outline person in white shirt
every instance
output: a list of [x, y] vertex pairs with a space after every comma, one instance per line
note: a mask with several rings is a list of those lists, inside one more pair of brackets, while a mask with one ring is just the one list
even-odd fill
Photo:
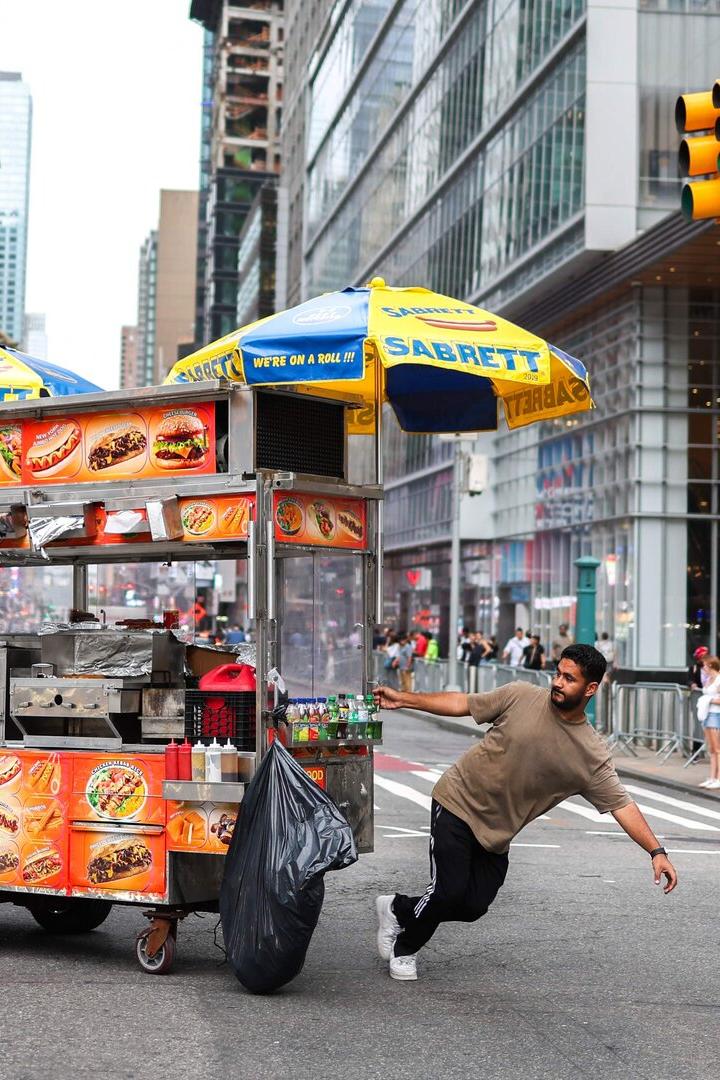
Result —
[[524, 650], [530, 643], [522, 628], [517, 628], [514, 636], [509, 639], [504, 649], [502, 659], [512, 667], [518, 667], [522, 664], [524, 656]]
[[614, 642], [610, 639], [608, 632], [603, 632], [600, 637], [595, 646], [600, 653], [605, 657], [609, 671], [615, 667], [616, 654]]

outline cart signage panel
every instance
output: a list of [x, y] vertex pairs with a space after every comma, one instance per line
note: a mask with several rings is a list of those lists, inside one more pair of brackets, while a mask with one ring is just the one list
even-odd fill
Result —
[[303, 765], [302, 767], [307, 774], [321, 789], [326, 790], [326, 767], [317, 765]]
[[282, 542], [336, 548], [366, 549], [368, 544], [366, 502], [361, 499], [330, 497], [296, 492], [288, 493], [276, 492], [274, 496], [275, 539]]
[[39, 486], [72, 482], [81, 483], [188, 475], [214, 474], [217, 470], [215, 447], [215, 403], [176, 407], [156, 407], [103, 413], [81, 414], [41, 421], [23, 420], [0, 427], [0, 488], [21, 484]]
[[183, 802], [168, 801], [167, 806], [168, 819], [167, 832], [167, 850], [172, 851], [190, 851], [205, 854], [226, 855], [231, 841], [238, 814], [238, 806], [231, 804]]
[[68, 879], [68, 828], [67, 805], [70, 783], [70, 762], [59, 754], [34, 751], [0, 749], [0, 889], [19, 889], [51, 893], [64, 893]]

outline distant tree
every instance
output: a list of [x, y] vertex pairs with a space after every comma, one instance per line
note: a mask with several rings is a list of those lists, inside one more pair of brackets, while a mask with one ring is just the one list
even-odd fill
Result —
[[0, 346], [4, 347], [17, 348], [19, 344], [13, 340], [0, 328]]

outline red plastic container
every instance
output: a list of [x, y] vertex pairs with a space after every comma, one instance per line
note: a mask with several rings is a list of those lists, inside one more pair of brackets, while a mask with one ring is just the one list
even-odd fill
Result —
[[[247, 694], [254, 695], [256, 691], [256, 681], [255, 670], [252, 666], [243, 664], [224, 664], [203, 675], [199, 682], [199, 690], [207, 694], [218, 693], [217, 697], [207, 697], [203, 707], [202, 736], [206, 738], [211, 736], [220, 739], [234, 739], [237, 733], [233, 715], [234, 709], [225, 707], [230, 700], [236, 702], [243, 699], [225, 699], [222, 694]], [[254, 703], [252, 709], [254, 716]]]
[[177, 779], [182, 780], [192, 780], [192, 767], [191, 760], [192, 748], [190, 743], [186, 738], [183, 743], [178, 746], [177, 751], [178, 764], [177, 771]]
[[179, 765], [178, 754], [179, 748], [177, 743], [173, 739], [170, 743], [166, 745], [164, 753], [165, 761], [165, 780], [175, 780], [179, 779], [178, 766]]
[[225, 664], [214, 669], [202, 676], [199, 681], [199, 689], [203, 691], [247, 692], [255, 692], [256, 684], [255, 669], [249, 665], [243, 664]]

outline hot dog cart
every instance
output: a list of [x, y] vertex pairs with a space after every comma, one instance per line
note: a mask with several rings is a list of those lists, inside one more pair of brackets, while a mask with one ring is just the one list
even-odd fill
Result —
[[[360, 483], [349, 482], [348, 420], [354, 401], [311, 397], [293, 390], [254, 389], [218, 380], [187, 386], [143, 387], [141, 399], [124, 391], [0, 403], [0, 565], [20, 577], [27, 568], [68, 566], [72, 573], [73, 623], [64, 620], [0, 637], [0, 900], [25, 906], [49, 930], [88, 930], [100, 924], [115, 903], [140, 905], [150, 920], [135, 943], [138, 960], [147, 972], [166, 972], [173, 961], [178, 921], [190, 911], [216, 911], [224, 857], [241, 804], [245, 784], [168, 778], [165, 749], [170, 738], [204, 742], [217, 733], [257, 763], [274, 736], [281, 737], [311, 776], [334, 798], [352, 825], [360, 852], [373, 850], [373, 737], [329, 738], [325, 729], [305, 731], [301, 743], [282, 722], [284, 691], [292, 698], [366, 693], [378, 590], [379, 452]], [[256, 691], [224, 694], [197, 689], [197, 678], [229, 658], [173, 624], [112, 623], [88, 598], [88, 569], [126, 564], [211, 563], [220, 560], [245, 564], [248, 620], [255, 641], [236, 650], [256, 667]]]

